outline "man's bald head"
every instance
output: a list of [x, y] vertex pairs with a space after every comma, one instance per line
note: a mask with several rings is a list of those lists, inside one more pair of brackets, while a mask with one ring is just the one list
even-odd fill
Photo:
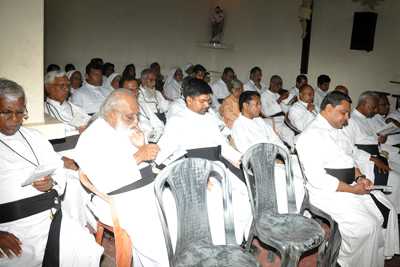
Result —
[[137, 116], [139, 112], [139, 108], [137, 100], [133, 94], [129, 90], [123, 89], [117, 89], [110, 94], [104, 101], [100, 109], [99, 116], [107, 122], [113, 128], [118, 131], [123, 131], [133, 129], [138, 126], [138, 120]]
[[345, 86], [339, 85], [337, 86], [336, 87], [334, 91], [338, 91], [343, 93], [347, 95], [348, 95], [348, 90]]

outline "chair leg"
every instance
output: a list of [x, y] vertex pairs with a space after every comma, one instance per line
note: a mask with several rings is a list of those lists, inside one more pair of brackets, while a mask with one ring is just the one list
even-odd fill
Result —
[[282, 255], [282, 260], [281, 267], [298, 267], [300, 258], [300, 255], [299, 255], [294, 251], [291, 249], [289, 249], [289, 252], [285, 253], [287, 254]]
[[322, 267], [323, 265], [325, 253], [326, 241], [324, 240], [321, 244], [318, 249], [318, 256], [317, 267]]
[[96, 237], [96, 241], [101, 247], [103, 237], [104, 229], [103, 225], [102, 227], [101, 225], [98, 220], [97, 222], [97, 230]]
[[267, 258], [267, 263], [273, 263], [275, 262], [276, 254], [275, 249], [271, 247], [269, 247]]
[[251, 228], [246, 244], [245, 249], [246, 252], [249, 252], [254, 236], [254, 228]]

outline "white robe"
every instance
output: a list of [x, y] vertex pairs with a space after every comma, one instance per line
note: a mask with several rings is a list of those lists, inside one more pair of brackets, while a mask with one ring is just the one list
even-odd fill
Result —
[[293, 88], [289, 90], [289, 93], [295, 96], [297, 96], [298, 101], [300, 99], [299, 94], [299, 90], [295, 85]]
[[320, 106], [324, 97], [330, 92], [328, 91], [325, 92], [323, 91], [317, 86], [318, 87], [314, 88], [314, 105], [320, 108]]
[[[261, 99], [262, 113], [267, 116], [271, 116], [276, 114], [282, 112], [286, 113], [289, 109], [290, 106], [288, 106], [282, 103], [278, 104], [276, 100], [281, 96], [277, 93], [274, 93], [269, 90], [267, 90], [261, 94]], [[278, 116], [274, 118], [275, 126], [275, 130], [280, 134], [281, 138], [290, 145], [293, 150], [294, 146], [294, 133], [284, 122], [284, 116]]]
[[81, 107], [85, 109], [88, 114], [90, 114], [98, 112], [102, 103], [108, 96], [113, 90], [99, 86], [94, 86], [87, 83], [81, 87], [72, 95], [71, 100], [72, 103]]
[[219, 113], [219, 108], [221, 104], [218, 101], [218, 99], [225, 99], [228, 95], [229, 97], [230, 93], [227, 86], [225, 82], [220, 78], [219, 80], [214, 83], [213, 82], [212, 88], [211, 86], [213, 92], [212, 97], [212, 104], [214, 111]]
[[344, 169], [358, 166], [354, 158], [354, 146], [350, 142], [346, 129], [334, 129], [326, 119], [319, 114], [304, 130], [299, 137], [296, 147], [308, 180], [307, 186], [312, 204], [331, 215], [338, 224], [342, 239], [338, 262], [343, 267], [384, 267], [384, 257], [391, 257], [399, 252], [398, 223], [394, 207], [381, 192], [375, 190], [374, 194], [378, 200], [390, 209], [388, 224], [386, 230], [382, 230], [383, 217], [369, 195], [359, 195], [336, 191], [339, 183], [338, 179], [328, 174], [324, 168], [337, 168]]
[[145, 94], [145, 90], [141, 85], [140, 87], [140, 91], [138, 100], [141, 101], [146, 102], [148, 106], [153, 113], [158, 113], [156, 112], [164, 113], [168, 110], [171, 104], [171, 103], [162, 96], [161, 92], [158, 91], [154, 89], [156, 93], [156, 98], [151, 98], [151, 99], [147, 96]]
[[[167, 114], [166, 118], [168, 124], [169, 119], [176, 114], [182, 110], [186, 109], [186, 103], [182, 96], [181, 97], [173, 102], [170, 107]], [[210, 107], [207, 112], [210, 113], [217, 124], [222, 134], [227, 138], [230, 134], [231, 136], [231, 131], [221, 119], [215, 114], [214, 110]]]
[[[86, 226], [88, 221], [94, 230], [97, 228], [96, 220], [90, 210], [85, 206], [86, 199], [88, 194], [80, 183], [78, 171], [74, 171], [69, 169], [65, 169], [67, 184], [65, 192], [62, 199], [62, 208], [68, 212], [73, 218], [80, 222], [82, 226]], [[75, 129], [75, 127], [67, 124], [77, 112], [86, 114], [84, 109], [71, 103], [68, 101], [64, 101], [62, 105], [57, 101], [48, 98], [44, 104], [44, 112], [64, 123], [66, 132], [66, 137], [79, 135], [79, 131]], [[73, 160], [74, 149], [67, 150], [56, 152], [59, 155], [60, 159], [64, 156]]]
[[[390, 112], [386, 118], [387, 119], [391, 118], [392, 119], [396, 120], [396, 121], [400, 122], [400, 108], [396, 109], [398, 110], [392, 110], [394, 111]], [[400, 142], [400, 134], [396, 134], [398, 135], [395, 135], [397, 139], [397, 144], [399, 144]]]
[[268, 90], [268, 87], [265, 83], [261, 82], [260, 81], [261, 88], [262, 86], [261, 90], [255, 85], [254, 81], [253, 81], [250, 79], [243, 83], [243, 91], [255, 91], [259, 93], [260, 94], [267, 90]]
[[[13, 234], [22, 241], [21, 249], [23, 250], [21, 259], [15, 256], [11, 260], [6, 256], [0, 259], [0, 266], [19, 266], [23, 267], [32, 266], [41, 266], [47, 241], [48, 234], [51, 221], [49, 209], [40, 213], [21, 219], [11, 222], [0, 224], [0, 231], [5, 231]], [[77, 221], [71, 218], [68, 213], [63, 211], [63, 215], [60, 236], [60, 266], [99, 266], [101, 256], [103, 252], [103, 248], [96, 243], [93, 236], [89, 233], [88, 229], [79, 225]], [[21, 188], [21, 183], [25, 181], [35, 167], [34, 165], [23, 159], [0, 142], [0, 204], [8, 203], [38, 195], [42, 193], [30, 185]], [[61, 196], [64, 192], [65, 186], [65, 176], [61, 161], [54, 151], [51, 145], [47, 140], [42, 133], [37, 130], [21, 127], [20, 131], [28, 141], [37, 157], [40, 164], [55, 163], [58, 167], [50, 177], [58, 183], [53, 187]], [[18, 131], [14, 136], [6, 136], [0, 133], [0, 139], [24, 157], [34, 163], [37, 164], [34, 154], [28, 144]], [[76, 241], [79, 236], [79, 242]]]
[[[348, 131], [351, 144], [358, 145], [378, 145], [378, 137], [379, 137], [372, 127], [372, 119], [367, 118], [356, 109], [354, 109], [350, 114], [350, 118], [348, 121], [347, 131]], [[394, 187], [390, 190], [392, 191], [387, 192], [387, 196], [395, 207], [398, 213], [400, 213], [400, 175], [394, 170], [389, 173], [387, 184]], [[393, 164], [392, 160], [387, 162], [390, 168], [394, 169], [392, 165], [398, 165], [398, 163]], [[370, 180], [374, 181], [373, 177], [373, 169]], [[366, 152], [370, 156], [375, 156], [377, 155], [372, 155]], [[381, 150], [380, 146], [379, 148], [380, 152]]]
[[[132, 145], [130, 138], [119, 133], [115, 130], [104, 120], [99, 117], [81, 136], [75, 150], [75, 159], [92, 184], [101, 192], [108, 193], [141, 179], [141, 175], [133, 155], [137, 152], [137, 148]], [[126, 230], [132, 241], [134, 266], [169, 266], [167, 253], [163, 234], [156, 206], [156, 201], [154, 193], [154, 184], [153, 182], [138, 189], [112, 196], [116, 204], [120, 223], [122, 228]], [[97, 217], [105, 224], [112, 225], [109, 204], [95, 195], [92, 203], [88, 203]]]
[[[185, 150], [201, 148], [214, 147], [221, 145], [222, 149], [221, 152], [222, 156], [237, 163], [242, 155], [242, 154], [229, 145], [228, 141], [221, 133], [211, 114], [207, 113], [203, 115], [198, 114], [185, 107], [185, 109], [171, 117], [165, 128], [164, 134], [158, 144], [162, 150], [168, 147], [174, 147], [182, 146]], [[247, 238], [250, 229], [252, 218], [250, 204], [246, 186], [243, 182], [227, 169], [227, 172], [231, 180], [232, 188], [232, 196], [234, 215], [235, 230], [237, 243], [241, 244], [244, 235]], [[207, 192], [207, 196], [213, 204], [209, 206], [210, 219], [211, 233], [214, 244], [225, 244], [225, 237], [223, 225], [223, 219], [220, 182], [213, 178], [209, 179], [214, 185], [211, 193]], [[216, 161], [217, 164], [224, 166], [221, 162]]]
[[163, 131], [164, 129], [164, 123], [153, 113], [149, 107], [146, 102], [141, 101], [137, 101], [139, 102], [140, 112], [138, 116], [139, 124], [140, 128], [147, 137], [152, 130], [156, 130]]
[[307, 109], [308, 103], [306, 103], [300, 100], [297, 101], [297, 102], [293, 104], [291, 108], [289, 110], [289, 114], [288, 116], [292, 125], [301, 131], [318, 115], [320, 111], [319, 107], [315, 106], [315, 109], [310, 112]]
[[[269, 143], [274, 144], [282, 148], [289, 153], [287, 148], [274, 132], [272, 128], [268, 125], [259, 117], [252, 119], [246, 118], [240, 113], [238, 117], [233, 124], [232, 131], [232, 136], [239, 151], [244, 154], [248, 149], [254, 145], [262, 143]], [[275, 164], [275, 177], [277, 200], [279, 213], [288, 213], [287, 204], [285, 165], [281, 164]], [[297, 209], [300, 210], [304, 196], [304, 184], [302, 175], [298, 163], [297, 156], [291, 155], [294, 178], [294, 183]]]

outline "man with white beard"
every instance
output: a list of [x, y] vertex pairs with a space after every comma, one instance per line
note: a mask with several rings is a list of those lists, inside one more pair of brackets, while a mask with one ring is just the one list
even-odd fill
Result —
[[[229, 145], [228, 141], [221, 133], [211, 114], [207, 112], [210, 106], [211, 96], [212, 91], [210, 87], [205, 81], [197, 79], [193, 79], [189, 81], [187, 88], [183, 91], [186, 107], [171, 118], [165, 128], [164, 134], [158, 143], [162, 150], [168, 150], [177, 148], [180, 146], [188, 152], [185, 156], [192, 157], [205, 158], [227, 168], [227, 172], [231, 180], [232, 188], [232, 196], [236, 239], [239, 245], [248, 235], [252, 220], [251, 208], [246, 186], [244, 180], [243, 173], [240, 169], [239, 164], [242, 154]], [[218, 211], [218, 201], [213, 204], [215, 216], [210, 216], [211, 231], [214, 244], [225, 244], [224, 229], [217, 226], [217, 222], [222, 219], [222, 210]], [[216, 201], [220, 198], [221, 186], [219, 181], [214, 178], [210, 178], [208, 183], [211, 183], [208, 197]]]
[[[138, 125], [138, 118], [139, 108], [137, 100], [127, 89], [117, 89], [105, 100], [100, 109], [99, 118], [81, 135], [75, 150], [75, 159], [88, 178], [99, 191], [107, 193], [113, 197], [115, 201], [121, 226], [128, 234], [132, 242], [133, 258], [133, 266], [169, 266], [167, 252], [161, 225], [158, 215], [154, 193], [154, 175], [148, 161], [155, 159], [160, 149], [155, 143], [146, 145], [144, 135]], [[109, 204], [96, 195], [88, 204], [98, 218], [105, 224], [112, 225], [110, 210]], [[166, 209], [174, 203], [166, 200], [165, 205]], [[176, 229], [176, 223], [170, 223], [170, 229]], [[169, 200], [174, 200], [171, 193]]]
[[141, 72], [141, 82], [140, 89], [139, 100], [147, 103], [150, 108], [157, 116], [161, 120], [165, 123], [166, 121], [165, 114], [168, 110], [171, 104], [170, 102], [163, 97], [161, 92], [155, 90], [155, 86], [157, 75], [150, 69], [146, 69]]

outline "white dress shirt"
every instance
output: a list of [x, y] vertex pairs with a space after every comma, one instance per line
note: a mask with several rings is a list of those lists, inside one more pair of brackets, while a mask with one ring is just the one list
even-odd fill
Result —
[[158, 112], [163, 113], [167, 112], [171, 104], [171, 103], [162, 96], [161, 92], [158, 91], [154, 89], [156, 93], [156, 98], [151, 98], [151, 99], [147, 96], [145, 94], [145, 90], [141, 85], [140, 87], [140, 91], [138, 100], [141, 101], [146, 102], [148, 106], [152, 112], [157, 114]]
[[308, 105], [309, 104], [304, 102], [299, 99], [296, 103], [293, 104], [289, 110], [289, 114], [288, 116], [292, 125], [301, 131], [305, 128], [307, 124], [311, 122], [319, 113], [320, 112], [320, 108], [316, 106], [315, 107], [311, 112], [307, 110]]
[[289, 93], [295, 96], [297, 96], [298, 101], [300, 99], [299, 94], [299, 90], [295, 85], [293, 88], [289, 90]]
[[87, 83], [81, 87], [72, 95], [71, 100], [72, 103], [81, 107], [89, 114], [95, 113], [99, 111], [100, 107], [103, 102], [113, 90], [99, 86], [94, 86], [88, 83]]
[[260, 81], [261, 91], [255, 84], [253, 80], [249, 79], [244, 83], [243, 84], [243, 91], [256, 91], [260, 94], [267, 90], [268, 90], [268, 86], [265, 83], [261, 82]]
[[218, 102], [218, 100], [225, 99], [230, 93], [226, 84], [222, 79], [221, 77], [218, 81], [217, 81], [211, 86], [213, 93], [211, 97], [212, 99], [212, 107], [216, 113], [219, 113], [219, 108], [221, 104], [221, 103]]
[[330, 92], [328, 91], [325, 92], [323, 91], [317, 86], [314, 90], [314, 105], [320, 108], [320, 106], [324, 97]]
[[276, 100], [280, 98], [280, 96], [278, 93], [274, 93], [269, 90], [267, 90], [261, 94], [261, 99], [262, 113], [266, 115], [267, 116], [272, 116], [278, 113], [283, 111], [285, 113], [289, 110], [290, 104], [289, 106], [282, 103], [282, 101], [279, 105]]

